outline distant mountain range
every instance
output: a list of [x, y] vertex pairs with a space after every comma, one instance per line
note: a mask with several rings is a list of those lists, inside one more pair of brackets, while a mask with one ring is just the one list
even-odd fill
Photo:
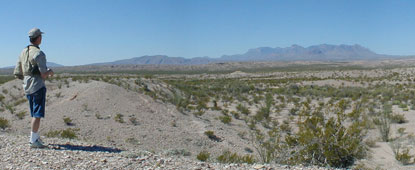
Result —
[[395, 58], [400, 56], [384, 55], [375, 53], [368, 49], [359, 45], [334, 45], [323, 44], [312, 46], [306, 48], [298, 45], [293, 45], [290, 47], [282, 48], [278, 47], [274, 48], [268, 47], [263, 47], [251, 49], [244, 54], [228, 55], [224, 55], [219, 58], [200, 57], [196, 58], [169, 57], [164, 55], [146, 56], [138, 57], [110, 62], [90, 64], [91, 65], [140, 65], [153, 64], [157, 65], [161, 64], [180, 65], [209, 64], [208, 63], [236, 62], [263, 61], [343, 61], [366, 60], [373, 60]]
[[[336, 45], [322, 44], [311, 46], [306, 48], [298, 45], [293, 45], [290, 47], [283, 48], [277, 47], [273, 48], [269, 47], [262, 47], [250, 49], [244, 54], [228, 55], [224, 55], [219, 58], [200, 57], [194, 58], [172, 57], [164, 55], [144, 56], [110, 62], [87, 64], [90, 65], [98, 65], [96, 66], [105, 65], [193, 65], [214, 63], [235, 62], [276, 61], [345, 61], [368, 60], [390, 59], [404, 56], [398, 56], [378, 54], [366, 48], [359, 45]], [[61, 67], [64, 65], [48, 62], [48, 67]]]
[[245, 54], [231, 55], [225, 55], [221, 57], [222, 60], [231, 61], [342, 61], [363, 60], [384, 59], [393, 57], [393, 56], [377, 54], [366, 48], [359, 45], [334, 45], [322, 44], [305, 48], [301, 46], [297, 45], [292, 45], [291, 47], [283, 48], [275, 47], [277, 48], [263, 47], [248, 50]]

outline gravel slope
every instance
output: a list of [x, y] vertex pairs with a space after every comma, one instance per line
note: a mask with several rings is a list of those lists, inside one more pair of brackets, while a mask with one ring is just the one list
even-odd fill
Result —
[[156, 155], [146, 151], [134, 150], [122, 150], [109, 146], [98, 146], [94, 144], [75, 140], [69, 140], [53, 138], [43, 139], [49, 144], [47, 149], [31, 149], [27, 142], [27, 137], [23, 136], [10, 134], [1, 132], [0, 137], [0, 167], [6, 169], [75, 169], [79, 170], [86, 169], [191, 169], [195, 170], [214, 169], [265, 169], [269, 170], [273, 169], [278, 170], [282, 169], [305, 170], [324, 170], [327, 168], [309, 167], [295, 167], [280, 165], [266, 165], [256, 164], [252, 165], [244, 164], [231, 164], [209, 163], [195, 161], [184, 157], [176, 156]]

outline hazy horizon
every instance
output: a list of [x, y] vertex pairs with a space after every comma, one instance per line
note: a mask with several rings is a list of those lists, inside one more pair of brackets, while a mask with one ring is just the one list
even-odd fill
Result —
[[238, 1], [234, 0], [224, 1], [193, 1], [189, 0], [167, 1], [162, 0], [150, 1], [75, 1], [63, 2], [62, 1], [41, 1], [35, 10], [31, 1], [10, 1], [0, 6], [0, 17], [4, 23], [0, 29], [1, 45], [0, 55], [1, 59], [0, 68], [14, 65], [20, 52], [28, 44], [27, 31], [36, 26], [46, 33], [41, 47], [45, 52], [49, 61], [68, 66], [112, 61], [148, 55], [163, 55], [188, 58], [203, 57], [217, 58], [223, 55], [241, 54], [252, 48], [263, 47], [288, 47], [295, 44], [305, 47], [322, 44], [332, 44], [337, 45], [344, 44], [351, 45], [358, 44], [369, 49], [378, 54], [399, 55], [415, 55], [415, 43], [412, 39], [414, 35], [415, 18], [414, 1], [330, 1], [326, 0], [314, 1], [299, 0], [291, 1], [258, 1], [248, 0]]

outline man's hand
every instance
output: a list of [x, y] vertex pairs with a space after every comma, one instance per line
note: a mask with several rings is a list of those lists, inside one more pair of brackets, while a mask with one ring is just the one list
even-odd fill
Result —
[[54, 73], [52, 69], [48, 68], [48, 71], [44, 73], [41, 73], [42, 80], [43, 78], [45, 80], [47, 77], [55, 75], [54, 74]]
[[49, 75], [50, 77], [54, 76], [54, 73], [52, 69], [48, 68]]
[[15, 78], [22, 80], [24, 79], [24, 76], [22, 75], [15, 75]]

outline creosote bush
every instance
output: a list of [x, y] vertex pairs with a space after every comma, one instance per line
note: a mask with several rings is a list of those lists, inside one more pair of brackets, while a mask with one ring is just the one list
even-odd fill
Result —
[[[276, 161], [277, 163], [297, 165], [298, 164], [311, 165], [326, 166], [342, 168], [346, 168], [352, 166], [356, 160], [364, 158], [366, 155], [367, 148], [362, 139], [366, 135], [365, 126], [365, 121], [351, 121], [345, 113], [346, 106], [346, 102], [340, 101], [330, 110], [337, 116], [326, 118], [319, 108], [313, 113], [306, 111], [301, 115], [297, 124], [299, 130], [295, 133], [288, 133], [283, 136], [278, 127], [275, 127], [267, 133], [262, 133], [257, 129], [255, 130], [256, 138], [255, 137], [256, 148], [263, 162], [267, 162]], [[350, 122], [348, 126], [345, 125], [346, 122]]]

